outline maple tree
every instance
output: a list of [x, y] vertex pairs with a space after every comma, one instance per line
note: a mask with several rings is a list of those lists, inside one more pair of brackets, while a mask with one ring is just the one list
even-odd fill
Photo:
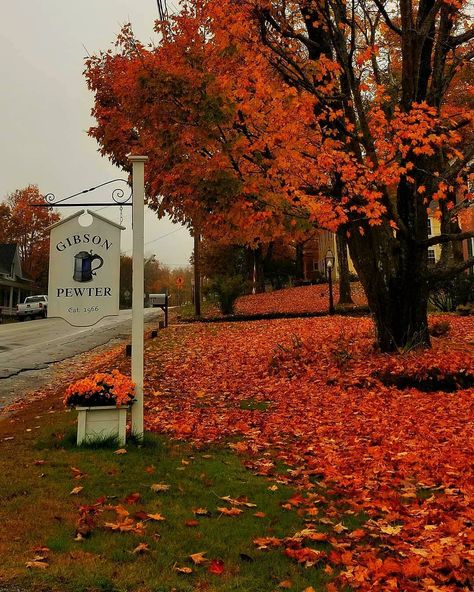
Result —
[[[98, 124], [89, 131], [99, 142], [102, 153], [109, 155], [115, 163], [127, 168], [126, 153], [131, 150], [145, 151], [150, 159], [147, 169], [147, 192], [150, 206], [160, 214], [166, 211], [179, 221], [192, 225], [198, 233], [215, 240], [252, 246], [259, 268], [262, 251], [267, 253], [275, 239], [297, 242], [311, 234], [314, 226], [306, 210], [284, 198], [286, 181], [283, 172], [291, 167], [287, 160], [288, 144], [283, 150], [283, 137], [304, 135], [295, 131], [299, 126], [308, 137], [308, 149], [315, 150], [317, 141], [307, 124], [311, 117], [313, 101], [311, 97], [302, 100], [288, 88], [290, 98], [281, 100], [281, 92], [267, 93], [267, 84], [271, 84], [272, 70], [263, 59], [258, 60], [238, 45], [228, 51], [226, 71], [218, 68], [223, 62], [222, 55], [226, 50], [222, 43], [213, 43], [199, 33], [203, 16], [202, 10], [189, 8], [174, 19], [160, 46], [148, 50], [134, 39], [130, 27], [124, 28], [117, 42], [117, 53], [107, 52], [88, 60], [86, 73], [89, 86], [95, 93], [94, 113]], [[243, 81], [253, 75], [256, 79], [245, 88], [233, 81], [229, 74], [234, 68]], [[285, 114], [288, 102], [294, 102], [299, 115], [297, 121], [289, 121]], [[303, 174], [295, 169], [294, 174]], [[270, 161], [274, 162], [270, 172]]]
[[38, 288], [47, 289], [48, 279], [49, 251], [49, 234], [48, 227], [60, 219], [60, 215], [45, 208], [32, 206], [45, 202], [36, 185], [30, 185], [25, 188], [17, 190], [8, 196], [6, 202], [0, 205], [0, 242], [18, 244], [23, 271], [34, 280]]
[[[387, 352], [414, 343], [429, 345], [427, 306], [430, 282], [443, 277], [449, 277], [473, 265], [474, 260], [460, 261], [453, 246], [474, 233], [458, 231], [457, 215], [469, 202], [468, 181], [472, 156], [472, 105], [457, 98], [473, 92], [470, 81], [473, 31], [468, 26], [465, 3], [424, 0], [415, 6], [411, 0], [389, 3], [378, 0], [365, 0], [355, 6], [332, 1], [282, 3], [252, 0], [242, 3], [194, 0], [170, 23], [157, 23], [163, 37], [159, 47], [148, 49], [135, 40], [128, 26], [117, 39], [118, 51], [104, 53], [87, 60], [87, 80], [95, 95], [94, 114], [99, 124], [90, 131], [113, 161], [125, 167], [125, 154], [131, 149], [143, 150], [151, 157], [147, 187], [152, 204], [159, 211], [168, 210], [179, 219], [198, 221], [202, 233], [233, 234], [253, 243], [317, 225], [344, 234], [377, 324], [377, 342]], [[427, 210], [433, 200], [437, 205], [443, 233], [438, 237], [428, 237]], [[427, 249], [436, 244], [444, 245], [441, 263], [435, 271], [427, 267]]]
[[[466, 261], [444, 256], [435, 271], [427, 268], [427, 248], [436, 245], [459, 245], [461, 240], [474, 236], [472, 232], [460, 232], [457, 217], [461, 209], [469, 205], [469, 178], [474, 150], [472, 139], [472, 65], [474, 32], [469, 23], [469, 5], [464, 1], [404, 0], [392, 2], [365, 0], [356, 4], [327, 0], [323, 2], [301, 1], [288, 3], [251, 0], [245, 4], [249, 21], [256, 17], [260, 25], [263, 43], [271, 50], [269, 59], [289, 83], [315, 96], [315, 115], [320, 124], [331, 165], [334, 207], [344, 209], [342, 227], [346, 230], [351, 255], [376, 320], [379, 346], [386, 352], [411, 343], [429, 344], [427, 306], [430, 283], [441, 277], [449, 277], [474, 265], [474, 258]], [[434, 199], [441, 219], [441, 236], [428, 237], [427, 210]]]

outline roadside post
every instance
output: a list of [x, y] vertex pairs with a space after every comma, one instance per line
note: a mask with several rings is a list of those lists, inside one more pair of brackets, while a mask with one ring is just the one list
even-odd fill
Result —
[[143, 392], [144, 372], [144, 202], [145, 198], [144, 187], [144, 166], [149, 157], [143, 156], [129, 156], [129, 160], [132, 164], [132, 191], [133, 195], [132, 212], [133, 245], [132, 264], [132, 348], [131, 377], [135, 385], [135, 402], [132, 406], [132, 432], [137, 438], [142, 439], [144, 432]]
[[[132, 227], [133, 241], [132, 270], [133, 275], [132, 288], [132, 360], [131, 377], [135, 385], [135, 403], [132, 407], [132, 432], [139, 440], [143, 438], [144, 430], [143, 397], [144, 367], [143, 361], [144, 355], [144, 204], [145, 200], [144, 181], [144, 166], [149, 157], [130, 155], [128, 158], [132, 165], [132, 190], [128, 196], [122, 188], [115, 188], [111, 195], [112, 201], [98, 201], [86, 203], [78, 203], [70, 200], [116, 183], [129, 184], [127, 179], [114, 179], [59, 199], [51, 192], [44, 196], [45, 203], [32, 204], [33, 207], [45, 207], [51, 209], [55, 207], [99, 207], [120, 206], [120, 223], [124, 206], [132, 206]], [[82, 230], [73, 229], [72, 235], [52, 243], [54, 248], [61, 254], [67, 247], [78, 246], [84, 243], [97, 249], [98, 245], [107, 252], [115, 252], [116, 264], [107, 264], [105, 252], [100, 254], [86, 251], [71, 250], [74, 256], [74, 267], [67, 262], [67, 275], [73, 271], [72, 280], [79, 283], [88, 282], [86, 287], [64, 287], [58, 283], [65, 275], [62, 271], [56, 285], [51, 281], [60, 267], [56, 265], [50, 265], [50, 292], [56, 294], [56, 300], [60, 297], [102, 297], [101, 304], [95, 303], [89, 306], [81, 301], [77, 307], [72, 301], [67, 306], [66, 313], [59, 309], [53, 316], [59, 316], [74, 326], [91, 326], [105, 316], [117, 315], [119, 310], [119, 237], [101, 240], [101, 231], [94, 234], [87, 232], [81, 236]], [[90, 211], [94, 224], [105, 226], [119, 232], [125, 228]], [[53, 233], [57, 227], [63, 230], [86, 211], [83, 210], [52, 226]], [[110, 285], [95, 286], [95, 280], [99, 278], [99, 273], [101, 278], [110, 280]], [[53, 303], [50, 308], [52, 313], [60, 306]], [[113, 276], [107, 279], [106, 271]], [[83, 320], [84, 313], [88, 319]]]

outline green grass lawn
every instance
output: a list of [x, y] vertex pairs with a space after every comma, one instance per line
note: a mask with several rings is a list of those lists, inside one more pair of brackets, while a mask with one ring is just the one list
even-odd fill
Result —
[[[30, 427], [17, 426], [15, 439], [2, 441], [0, 462], [0, 583], [12, 581], [30, 591], [183, 592], [187, 591], [266, 592], [284, 588], [300, 592], [312, 586], [316, 591], [325, 589], [326, 573], [317, 566], [306, 569], [287, 558], [280, 548], [265, 551], [259, 550], [252, 542], [255, 537], [286, 536], [305, 527], [304, 518], [294, 511], [285, 510], [280, 506], [295, 492], [281, 484], [275, 486], [265, 478], [252, 475], [228, 448], [215, 448], [197, 451], [184, 444], [171, 442], [159, 436], [147, 437], [143, 446], [135, 444], [127, 445], [127, 454], [114, 454], [115, 448], [76, 448], [75, 443], [75, 413], [60, 412], [35, 416]], [[79, 506], [91, 505], [106, 495], [89, 536], [79, 541], [75, 540]], [[127, 510], [135, 524], [145, 517], [143, 533], [117, 532], [104, 527], [106, 522], [118, 523], [116, 510], [106, 508], [118, 505]], [[219, 497], [244, 497], [256, 507], [238, 506], [244, 512], [235, 516], [227, 516], [216, 509], [237, 507]], [[203, 551], [209, 561], [195, 566], [189, 555]], [[49, 567], [26, 567], [26, 563], [38, 558]], [[156, 492], [151, 487], [155, 484], [166, 484], [170, 489]], [[149, 520], [145, 514], [162, 514], [164, 521]], [[126, 497], [138, 492], [141, 498], [134, 504]], [[133, 552], [141, 542], [149, 549], [143, 553]], [[325, 543], [312, 543], [314, 549], [324, 549]], [[208, 510], [208, 515], [195, 514], [198, 508]], [[191, 573], [180, 573], [176, 568], [191, 568]], [[78, 494], [69, 493], [76, 487], [83, 488]], [[216, 566], [220, 574], [211, 573]]]

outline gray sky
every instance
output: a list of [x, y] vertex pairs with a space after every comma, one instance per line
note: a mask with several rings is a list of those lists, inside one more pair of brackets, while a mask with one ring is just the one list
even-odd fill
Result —
[[[91, 54], [109, 48], [122, 24], [130, 20], [137, 35], [144, 43], [154, 38], [153, 22], [157, 15], [156, 0], [28, 0], [21, 2], [0, 1], [3, 25], [0, 29], [0, 60], [2, 87], [0, 93], [1, 140], [0, 145], [0, 201], [15, 190], [36, 183], [42, 193], [52, 192], [59, 198], [125, 175], [97, 152], [97, 143], [86, 135], [86, 131], [93, 122], [90, 113], [93, 95], [87, 90], [83, 74], [86, 49]], [[155, 254], [160, 261], [171, 266], [187, 265], [192, 249], [192, 240], [187, 230], [166, 220], [158, 220], [155, 214], [148, 210], [145, 220], [145, 253]], [[130, 208], [124, 208], [124, 225], [128, 229], [122, 233], [122, 250], [131, 255]], [[108, 208], [100, 213], [113, 220], [119, 221], [119, 208]], [[110, 195], [110, 191], [103, 193], [93, 192], [99, 201]], [[59, 212], [64, 216], [73, 213], [74, 209], [66, 207]], [[174, 3], [167, 2], [171, 11]]]

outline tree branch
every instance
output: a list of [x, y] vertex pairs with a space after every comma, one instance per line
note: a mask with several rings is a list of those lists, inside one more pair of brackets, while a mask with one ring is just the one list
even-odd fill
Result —
[[427, 277], [429, 283], [432, 284], [437, 281], [450, 279], [452, 277], [474, 266], [474, 257], [472, 257], [458, 264], [451, 267], [446, 267], [439, 270], [435, 270], [428, 272]]
[[387, 12], [383, 4], [380, 0], [373, 0], [380, 11], [385, 21], [385, 22], [389, 28], [400, 36], [402, 35], [402, 30], [394, 24]]
[[453, 48], [462, 44], [474, 38], [474, 28], [472, 28], [459, 35], [449, 37], [447, 43], [449, 47]]
[[474, 231], [465, 231], [467, 232], [455, 233], [446, 233], [431, 237], [425, 240], [417, 242], [417, 245], [421, 248], [429, 247], [435, 245], [450, 242], [460, 241], [474, 237]]

